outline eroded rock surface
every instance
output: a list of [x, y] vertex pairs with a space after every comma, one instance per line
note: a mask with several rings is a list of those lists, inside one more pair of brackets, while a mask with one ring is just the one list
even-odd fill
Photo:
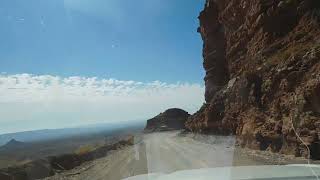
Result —
[[310, 149], [310, 159], [320, 159], [320, 144], [319, 140], [320, 124], [320, 0], [209, 0], [207, 0], [204, 10], [199, 15], [200, 25], [198, 30], [201, 34], [204, 44], [203, 50], [204, 66], [206, 73], [205, 81], [206, 89], [206, 104], [195, 114], [188, 118], [186, 126], [190, 131], [223, 134], [236, 134], [239, 138], [239, 142], [242, 146], [257, 149], [308, 157], [308, 152], [305, 143]]

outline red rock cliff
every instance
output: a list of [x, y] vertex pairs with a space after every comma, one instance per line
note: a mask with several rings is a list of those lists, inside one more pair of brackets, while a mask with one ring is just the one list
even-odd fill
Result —
[[307, 150], [296, 134], [310, 147], [312, 159], [320, 159], [319, 133], [320, 129], [320, 0], [207, 0], [205, 7], [199, 16], [200, 24], [199, 31], [204, 42], [203, 49], [204, 67], [206, 71], [205, 83], [206, 87], [205, 99], [206, 103], [198, 112], [190, 117], [186, 123], [187, 129], [194, 132], [202, 132], [222, 134], [236, 134], [242, 146], [300, 156], [307, 156]]

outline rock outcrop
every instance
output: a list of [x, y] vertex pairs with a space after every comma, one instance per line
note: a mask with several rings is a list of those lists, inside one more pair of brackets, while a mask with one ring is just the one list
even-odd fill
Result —
[[174, 109], [169, 109], [153, 118], [147, 121], [147, 124], [145, 128], [145, 132], [154, 132], [161, 131], [180, 130], [185, 128], [184, 124], [190, 115], [189, 113], [181, 109], [173, 108]]
[[308, 157], [308, 151], [305, 145], [309, 146], [311, 159], [320, 159], [320, 144], [319, 140], [320, 126], [320, 0], [207, 0], [204, 9], [199, 16], [200, 24], [199, 31], [204, 42], [203, 50], [206, 92], [205, 96], [206, 102], [198, 112], [190, 117], [186, 123], [186, 127], [189, 131], [222, 134], [235, 134], [239, 138], [239, 142], [242, 146], [257, 149]]

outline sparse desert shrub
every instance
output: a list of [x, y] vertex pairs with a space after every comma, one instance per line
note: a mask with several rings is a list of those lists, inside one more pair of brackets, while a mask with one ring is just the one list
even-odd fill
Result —
[[287, 4], [291, 4], [289, 5], [293, 4], [294, 4], [294, 5], [298, 3], [298, 1], [296, 0], [286, 0], [285, 3]]
[[286, 61], [288, 59], [293, 55], [298, 55], [302, 56], [303, 55], [312, 48], [316, 46], [312, 43], [305, 44], [301, 43], [299, 43], [289, 47], [288, 48], [279, 50], [279, 51], [269, 58], [268, 57], [267, 63], [271, 65], [276, 64], [277, 64], [280, 62]]
[[91, 145], [86, 145], [79, 147], [75, 152], [75, 154], [82, 155], [93, 151], [97, 148], [95, 146]]

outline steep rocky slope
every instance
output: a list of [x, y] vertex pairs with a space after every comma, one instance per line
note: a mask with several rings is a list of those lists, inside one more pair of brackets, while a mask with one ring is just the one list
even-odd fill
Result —
[[189, 113], [181, 109], [173, 108], [171, 109], [169, 109], [153, 118], [147, 121], [147, 124], [145, 128], [145, 132], [155, 132], [159, 131], [178, 130], [183, 129], [186, 127], [184, 125], [187, 119], [190, 115]]
[[[134, 145], [134, 136], [127, 136], [116, 142], [111, 144], [106, 144], [97, 148], [90, 150], [83, 151], [78, 153], [66, 154], [56, 156], [52, 156], [36, 160], [31, 161], [24, 164], [14, 166], [2, 169], [0, 169], [0, 180], [28, 180], [41, 179], [47, 177], [53, 176], [53, 175], [62, 171], [70, 170], [75, 168], [85, 163], [86, 162], [105, 157], [113, 150], [118, 150], [125, 147]], [[9, 143], [15, 143], [17, 142], [11, 141]]]
[[199, 132], [223, 134], [236, 134], [242, 146], [257, 149], [308, 157], [308, 152], [302, 141], [309, 146], [312, 159], [320, 159], [320, 144], [319, 140], [320, 124], [320, 0], [207, 0], [205, 7], [199, 16], [200, 24], [199, 31], [204, 42], [203, 50], [204, 66], [206, 73], [205, 81], [206, 89], [205, 96], [206, 102], [198, 112], [190, 117], [186, 123], [187, 129], [194, 132]]

